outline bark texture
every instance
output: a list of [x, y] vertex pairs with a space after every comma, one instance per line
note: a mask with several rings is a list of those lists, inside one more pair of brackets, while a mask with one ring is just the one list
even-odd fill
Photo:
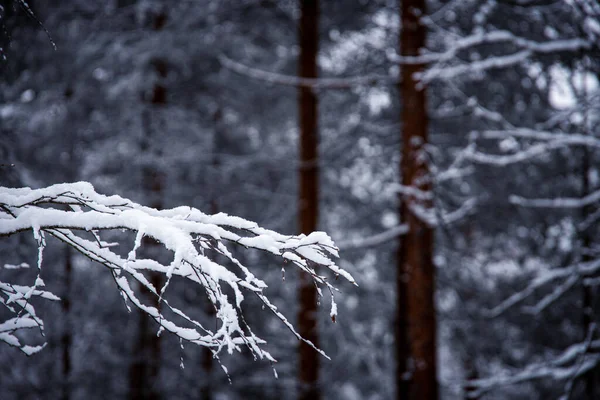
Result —
[[[71, 355], [73, 339], [72, 306], [71, 298], [72, 290], [73, 266], [73, 259], [72, 251], [70, 246], [66, 246], [64, 253], [64, 271], [63, 280], [64, 290], [62, 298], [62, 308], [64, 321], [61, 339], [62, 361], [62, 400], [69, 400], [71, 397], [71, 378], [72, 366]], [[76, 172], [74, 166], [79, 164], [76, 153], [75, 145], [77, 142], [77, 133], [73, 130], [68, 133], [68, 162], [65, 175], [66, 180], [72, 182], [77, 181]], [[64, 93], [65, 101], [67, 103], [71, 102], [74, 93], [72, 88], [69, 84]]]
[[[434, 299], [435, 285], [435, 272], [433, 262], [433, 229], [414, 213], [415, 207], [430, 208], [430, 201], [419, 199], [411, 195], [406, 195], [401, 197], [400, 214], [401, 220], [409, 226], [407, 234], [401, 236], [398, 254], [398, 309], [396, 334], [398, 363], [397, 374], [397, 397], [401, 399], [422, 400], [437, 400], [438, 394], [436, 355], [436, 324]], [[401, 168], [402, 185], [427, 192], [431, 187], [423, 146], [427, 143], [428, 115], [425, 88], [415, 79], [415, 74], [424, 70], [424, 65], [403, 65], [401, 74], [400, 91], [403, 105], [402, 110], [402, 147]], [[425, 0], [402, 0], [400, 4], [401, 15], [400, 52], [402, 56], [418, 56], [421, 49], [425, 47], [426, 29], [419, 21], [419, 17], [425, 14]]]
[[[298, 226], [301, 233], [307, 234], [317, 229], [319, 209], [318, 194], [319, 177], [318, 158], [318, 108], [317, 97], [311, 88], [302, 87], [298, 88], [298, 108], [300, 135], [300, 153], [298, 219]], [[317, 70], [319, 7], [319, 0], [301, 0], [301, 14], [298, 34], [300, 47], [299, 70], [299, 76], [303, 78], [317, 78]], [[299, 286], [299, 299], [298, 330], [301, 335], [318, 346], [317, 315], [317, 291], [309, 275], [301, 272]], [[299, 351], [299, 387], [298, 398], [302, 400], [317, 399], [321, 397], [318, 381], [319, 377], [319, 354], [304, 342], [300, 342]]]
[[62, 308], [64, 319], [63, 333], [61, 338], [62, 352], [62, 369], [63, 381], [62, 400], [70, 400], [70, 379], [72, 366], [71, 361], [72, 335], [71, 312], [71, 298], [72, 276], [72, 259], [71, 248], [67, 246], [64, 254], [65, 260], [63, 281], [64, 285], [64, 293], [62, 297]]

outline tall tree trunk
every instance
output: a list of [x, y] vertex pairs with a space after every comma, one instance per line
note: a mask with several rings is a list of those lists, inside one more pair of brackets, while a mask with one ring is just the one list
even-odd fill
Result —
[[[298, 107], [300, 138], [299, 196], [298, 209], [298, 226], [301, 233], [307, 234], [317, 229], [319, 208], [318, 189], [319, 182], [318, 153], [318, 108], [317, 97], [311, 88], [301, 86], [298, 90]], [[305, 78], [317, 78], [318, 37], [319, 15], [319, 0], [300, 0], [301, 15], [298, 34], [300, 47], [299, 67], [299, 76]], [[305, 273], [300, 273], [299, 288], [299, 301], [298, 328], [299, 334], [318, 346], [317, 315], [317, 292], [310, 276]], [[299, 400], [319, 399], [321, 395], [318, 383], [319, 375], [319, 354], [304, 342], [300, 342], [299, 349], [299, 391], [298, 396]]]
[[[212, 153], [213, 151], [212, 163], [212, 174], [213, 190], [211, 191], [210, 208], [212, 214], [217, 214], [219, 211], [218, 193], [216, 189], [220, 180], [219, 172], [220, 162], [219, 154], [221, 150], [224, 133], [222, 129], [223, 120], [221, 108], [218, 107], [213, 116], [214, 127]], [[201, 390], [201, 400], [210, 400], [214, 397], [212, 383], [213, 355], [210, 349], [206, 347], [202, 349], [202, 365], [205, 375], [205, 383]], [[210, 301], [206, 301], [205, 308], [207, 315], [214, 318], [215, 314], [215, 310], [213, 305]]]
[[[395, 327], [396, 374], [396, 392], [398, 400], [409, 400], [409, 390], [410, 368], [409, 364], [410, 354], [410, 350], [408, 334], [406, 279], [404, 271], [404, 258], [405, 260], [404, 241], [400, 237], [396, 257], [397, 265], [396, 288], [396, 304]], [[399, 204], [401, 219], [403, 222], [404, 208], [404, 204], [401, 193], [399, 196]]]
[[62, 308], [64, 321], [63, 328], [63, 333], [61, 338], [62, 352], [62, 375], [63, 379], [62, 392], [62, 400], [70, 400], [70, 387], [71, 363], [72, 332], [71, 309], [72, 256], [71, 247], [66, 245], [64, 254], [64, 274], [63, 279], [64, 289], [64, 293], [62, 297]]
[[[64, 290], [62, 298], [62, 308], [64, 321], [61, 340], [62, 360], [62, 400], [69, 400], [71, 397], [71, 375], [72, 367], [71, 356], [73, 332], [72, 333], [73, 325], [71, 310], [71, 303], [72, 281], [73, 269], [72, 260], [73, 254], [70, 246], [66, 245], [64, 253], [64, 263], [63, 280]], [[78, 140], [77, 131], [73, 129], [68, 134], [67, 142], [68, 146], [68, 162], [65, 166], [65, 178], [70, 182], [77, 181], [76, 172], [79, 166], [79, 160], [76, 154], [75, 147]], [[68, 108], [74, 94], [72, 86], [68, 85], [64, 93], [65, 100]]]
[[[401, 238], [398, 253], [398, 316], [396, 334], [398, 352], [397, 395], [399, 399], [426, 400], [438, 399], [438, 392], [436, 368], [436, 326], [434, 296], [435, 286], [433, 258], [433, 229], [413, 212], [413, 206], [429, 208], [432, 202], [418, 199], [410, 195], [406, 195], [401, 198], [400, 213], [401, 220], [408, 225], [408, 232]], [[400, 167], [403, 185], [427, 192], [431, 187], [424, 151], [424, 146], [427, 142], [428, 116], [425, 89], [415, 78], [416, 73], [423, 71], [424, 66], [420, 64], [402, 66], [400, 89], [402, 100], [402, 155]], [[426, 29], [420, 22], [420, 16], [425, 15], [425, 0], [401, 0], [400, 52], [402, 56], [417, 56], [425, 45]], [[408, 365], [410, 380], [408, 389], [402, 373]]]
[[[133, 400], [160, 400], [159, 382], [161, 345], [160, 337], [158, 337], [154, 325], [146, 314], [139, 312], [137, 337], [133, 349], [134, 353], [129, 372], [129, 398]], [[142, 170], [142, 187], [151, 208], [159, 209], [163, 208], [164, 174], [156, 165], [146, 164]], [[157, 80], [153, 87], [150, 102], [150, 107], [153, 111], [166, 105], [166, 88], [162, 81], [167, 77], [167, 62], [162, 59], [154, 59], [153, 65]], [[160, 151], [152, 142], [153, 127], [151, 122], [152, 112], [146, 109], [142, 116], [143, 130], [143, 135], [140, 146], [142, 153], [151, 154], [153, 160], [158, 160], [161, 155]], [[151, 237], [144, 237], [142, 241], [143, 250], [153, 258], [157, 256], [161, 248]], [[156, 31], [161, 31], [167, 20], [166, 12], [162, 11], [154, 16], [152, 29]], [[142, 296], [156, 307], [160, 307], [156, 297], [146, 287], [140, 287]], [[162, 286], [163, 282], [162, 276], [157, 273], [150, 273], [149, 281], [158, 292]]]
[[[160, 398], [158, 387], [158, 381], [160, 370], [160, 339], [157, 335], [156, 327], [145, 313], [138, 312], [138, 330], [133, 349], [134, 353], [129, 373], [130, 392], [129, 397], [135, 400], [156, 400]], [[149, 206], [156, 209], [161, 209], [164, 180], [164, 174], [154, 166], [145, 166], [142, 171], [142, 183], [143, 189], [149, 201]], [[156, 258], [162, 248], [151, 238], [146, 236], [142, 240], [142, 252], [151, 258]], [[154, 307], [161, 308], [157, 298], [145, 286], [139, 285], [140, 292], [144, 300], [153, 303]], [[141, 145], [142, 151], [150, 151], [156, 159], [161, 153], [149, 149], [150, 129], [150, 124], [146, 122], [145, 137]], [[150, 272], [149, 281], [158, 292], [162, 286], [163, 282], [161, 274]], [[162, 93], [164, 89], [158, 85], [154, 88], [153, 103], [157, 105], [162, 103], [154, 103], [157, 93]], [[147, 113], [143, 118], [147, 120], [151, 117]]]

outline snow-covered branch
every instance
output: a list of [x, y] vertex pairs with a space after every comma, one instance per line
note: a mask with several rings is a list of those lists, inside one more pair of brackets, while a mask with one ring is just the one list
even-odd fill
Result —
[[580, 198], [545, 198], [529, 199], [514, 195], [510, 197], [511, 203], [521, 206], [527, 207], [548, 208], [582, 208], [597, 203], [600, 199], [600, 189]]
[[[327, 288], [332, 298], [331, 317], [335, 320], [336, 308], [333, 296], [336, 289], [329, 281], [326, 272], [335, 277], [340, 276], [356, 285], [351, 275], [337, 266], [330, 258], [338, 256], [338, 249], [324, 232], [315, 232], [308, 235], [284, 235], [259, 227], [256, 223], [222, 213], [207, 215], [194, 208], [184, 207], [162, 210], [145, 207], [119, 196], [105, 196], [97, 193], [89, 183], [80, 182], [68, 184], [59, 184], [40, 189], [19, 188], [15, 189], [0, 187], [0, 237], [31, 230], [39, 245], [38, 264], [38, 277], [33, 286], [26, 288], [0, 282], [3, 304], [13, 312], [13, 318], [0, 324], [0, 340], [19, 347], [28, 354], [32, 349], [21, 345], [13, 334], [15, 330], [36, 326], [43, 330], [43, 324], [28, 301], [31, 296], [58, 299], [53, 295], [40, 289], [43, 285], [40, 275], [46, 235], [51, 235], [68, 244], [90, 259], [107, 267], [128, 307], [132, 305], [145, 313], [156, 322], [158, 332], [167, 331], [186, 341], [208, 348], [216, 355], [225, 348], [229, 354], [247, 347], [257, 358], [275, 361], [263, 347], [266, 342], [255, 335], [242, 316], [242, 303], [246, 294], [254, 295], [300, 340], [304, 340], [322, 354], [313, 344], [300, 337], [292, 325], [270, 300], [265, 292], [268, 286], [236, 258], [229, 247], [238, 246], [260, 250], [277, 257], [283, 262], [309, 274], [317, 286]], [[210, 328], [195, 320], [168, 300], [167, 289], [172, 279], [180, 279], [203, 289], [215, 309], [218, 326]], [[103, 230], [123, 230], [135, 233], [135, 239], [126, 258], [118, 253], [99, 238]], [[144, 237], [150, 237], [172, 253], [172, 261], [167, 264], [138, 256]], [[164, 276], [163, 287], [155, 287], [143, 273], [150, 271]], [[154, 296], [155, 301], [146, 304], [135, 290], [141, 286]], [[219, 255], [219, 260], [226, 259], [227, 263], [211, 261], [210, 255]]]
[[442, 210], [434, 207], [427, 208], [417, 203], [410, 203], [409, 207], [412, 213], [431, 227], [435, 227], [445, 225], [449, 225], [461, 220], [475, 212], [478, 202], [477, 198], [469, 198], [462, 203], [459, 207], [451, 211]]
[[539, 312], [545, 308], [547, 303], [553, 301], [575, 285], [576, 281], [581, 279], [585, 280], [594, 276], [600, 269], [600, 260], [594, 260], [589, 262], [583, 262], [566, 267], [556, 268], [544, 271], [530, 282], [528, 286], [512, 295], [492, 309], [486, 312], [487, 317], [492, 318], [497, 317], [516, 305], [523, 302], [534, 294], [538, 290], [547, 285], [556, 281], [563, 282], [560, 286], [548, 295], [543, 298], [536, 306], [527, 308], [530, 312]]
[[347, 89], [359, 86], [386, 85], [394, 85], [398, 82], [396, 78], [382, 75], [370, 75], [355, 77], [333, 78], [303, 78], [294, 76], [290, 76], [262, 70], [246, 66], [223, 55], [219, 57], [220, 63], [225, 67], [241, 75], [274, 84], [298, 87], [306, 87], [316, 89]]
[[[592, 46], [592, 42], [580, 38], [564, 39], [559, 39], [542, 42], [538, 42], [517, 36], [511, 32], [503, 30], [490, 31], [492, 32], [478, 33], [458, 39], [448, 45], [447, 50], [441, 53], [429, 53], [423, 56], [423, 60], [429, 61], [432, 65], [420, 78], [425, 82], [429, 82], [435, 79], [441, 79], [448, 80], [467, 73], [471, 73], [494, 69], [511, 67], [526, 60], [535, 54], [547, 54], [559, 52], [570, 52], [588, 49]], [[512, 45], [515, 49], [512, 53], [490, 56], [485, 59], [466, 63], [447, 65], [457, 58], [459, 52], [481, 45], [492, 43], [506, 43]], [[397, 62], [404, 62], [400, 59], [396, 59]]]
[[466, 148], [464, 152], [464, 157], [467, 159], [476, 163], [492, 165], [500, 167], [504, 167], [508, 165], [520, 163], [527, 161], [545, 154], [556, 149], [562, 148], [567, 145], [560, 141], [552, 141], [550, 142], [540, 143], [532, 145], [523, 150], [518, 151], [512, 154], [493, 154], [485, 153], [475, 150], [475, 147], [472, 145]]
[[[592, 136], [574, 133], [570, 134], [559, 132], [538, 131], [525, 128], [516, 128], [504, 130], [488, 130], [480, 132], [473, 132], [471, 136], [473, 140], [480, 138], [485, 139], [499, 140], [499, 147], [505, 151], [515, 151], [509, 154], [496, 154], [484, 153], [476, 150], [474, 142], [461, 153], [464, 158], [480, 164], [487, 164], [501, 167], [512, 164], [521, 163], [543, 155], [555, 150], [573, 146], [584, 146], [590, 148], [600, 148], [600, 140]], [[528, 141], [532, 144], [526, 145], [516, 140], [521, 138], [524, 142]], [[525, 202], [515, 198], [514, 202], [524, 203], [521, 205], [526, 205]], [[559, 206], [548, 203], [546, 207], [559, 207]], [[574, 204], [568, 207], [576, 207]]]
[[401, 224], [382, 232], [369, 236], [357, 239], [353, 239], [337, 243], [340, 250], [355, 249], [377, 246], [391, 241], [404, 234], [408, 231], [408, 226], [405, 224]]
[[588, 135], [573, 133], [555, 132], [539, 131], [526, 128], [514, 128], [516, 129], [504, 130], [488, 130], [477, 134], [476, 136], [485, 139], [493, 139], [504, 140], [508, 138], [515, 138], [545, 142], [552, 142], [557, 144], [575, 146], [585, 146], [595, 148], [600, 148], [600, 141], [598, 138]]
[[[12, 284], [0, 281], [0, 304], [14, 316], [0, 323], [0, 341], [14, 347], [18, 348], [26, 354], [30, 355], [42, 350], [45, 344], [33, 346], [22, 343], [22, 340], [18, 337], [17, 332], [27, 329], [37, 329], [43, 334], [44, 325], [42, 320], [37, 316], [34, 308], [29, 300], [35, 296], [50, 300], [59, 300], [59, 298], [49, 292], [35, 288], [44, 286], [43, 281], [38, 277], [34, 287]], [[14, 265], [6, 264], [3, 269], [14, 269], [28, 267], [28, 264]]]
[[600, 349], [600, 340], [591, 340], [592, 336], [589, 334], [585, 341], [580, 343], [574, 344], [552, 359], [546, 362], [534, 363], [530, 364], [519, 372], [512, 375], [497, 375], [490, 378], [475, 380], [469, 382], [477, 389], [471, 394], [473, 398], [479, 398], [485, 393], [497, 387], [506, 386], [528, 381], [550, 377], [555, 380], [565, 380], [575, 378], [585, 373], [595, 366], [600, 360], [598, 353]]

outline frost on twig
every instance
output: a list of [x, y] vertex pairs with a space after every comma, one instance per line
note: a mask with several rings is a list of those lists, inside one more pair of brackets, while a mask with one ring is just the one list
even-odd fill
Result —
[[[19, 349], [28, 355], [34, 354], [44, 348], [45, 343], [33, 346], [24, 344], [17, 334], [20, 330], [38, 329], [43, 334], [44, 325], [42, 320], [37, 316], [34, 308], [30, 301], [31, 297], [36, 296], [50, 300], [58, 300], [58, 297], [47, 291], [36, 289], [36, 286], [32, 287], [20, 285], [16, 285], [4, 282], [0, 282], [0, 304], [13, 315], [4, 321], [0, 322], [0, 341]], [[36, 285], [40, 286], [41, 281], [36, 280]], [[14, 266], [8, 266], [11, 270]]]
[[[41, 251], [44, 245], [44, 235], [51, 235], [71, 246], [88, 258], [108, 268], [120, 293], [127, 302], [145, 313], [156, 322], [158, 330], [168, 332], [185, 341], [209, 348], [216, 358], [224, 348], [230, 354], [245, 347], [257, 358], [276, 361], [263, 347], [265, 341], [255, 335], [243, 318], [242, 303], [246, 295], [255, 295], [298, 339], [306, 342], [325, 356], [322, 351], [299, 335], [291, 324], [265, 294], [266, 283], [257, 277], [234, 256], [230, 248], [237, 246], [261, 250], [281, 258], [310, 275], [317, 286], [327, 288], [332, 296], [331, 318], [335, 318], [336, 308], [333, 296], [335, 289], [326, 275], [341, 276], [356, 285], [351, 275], [336, 265], [331, 258], [338, 257], [338, 249], [324, 232], [314, 232], [308, 235], [284, 235], [259, 227], [256, 223], [222, 213], [209, 215], [189, 207], [160, 210], [145, 207], [119, 196], [106, 196], [96, 193], [91, 184], [84, 182], [68, 184], [59, 184], [36, 190], [25, 188], [15, 189], [0, 187], [0, 237], [33, 230], [40, 249], [38, 266], [41, 271]], [[26, 352], [31, 352], [31, 348], [24, 348], [13, 334], [16, 329], [36, 327], [43, 330], [43, 325], [28, 300], [32, 295], [53, 299], [57, 297], [39, 289], [43, 284], [38, 273], [38, 279], [32, 288], [17, 287], [8, 283], [0, 283], [4, 304], [14, 312], [13, 318], [0, 324], [0, 340], [22, 348]], [[165, 292], [174, 277], [203, 289], [216, 311], [217, 325], [205, 326], [171, 303]], [[123, 230], [135, 233], [135, 240], [127, 257], [122, 256], [100, 239], [101, 232], [107, 230]], [[151, 237], [172, 253], [172, 261], [166, 265], [155, 260], [139, 258], [136, 253], [144, 236]], [[150, 271], [162, 274], [167, 278], [161, 288], [154, 287], [143, 273]], [[156, 302], [144, 303], [134, 288], [143, 287], [155, 296]], [[210, 259], [207, 254], [219, 254], [219, 260], [227, 259], [227, 266]]]

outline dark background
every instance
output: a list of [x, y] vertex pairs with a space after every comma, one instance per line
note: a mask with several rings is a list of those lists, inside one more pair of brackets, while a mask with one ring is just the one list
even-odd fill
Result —
[[[434, 214], [438, 217], [434, 258], [437, 269], [438, 376], [443, 399], [465, 397], [466, 379], [482, 378], [483, 399], [557, 399], [567, 392], [572, 398], [591, 399], [587, 370], [597, 368], [597, 342], [584, 341], [593, 321], [598, 321], [596, 269], [573, 268], [562, 278], [544, 281], [552, 272], [574, 266], [591, 265], [598, 259], [598, 201], [578, 203], [573, 207], [524, 207], [511, 202], [512, 194], [528, 198], [582, 198], [598, 190], [598, 37], [600, 30], [598, 5], [592, 1], [428, 1], [427, 50], [448, 56], [429, 67], [442, 72], [428, 81], [429, 137], [427, 152], [434, 177]], [[299, 6], [296, 1], [254, 0], [197, 0], [1, 1], [0, 120], [0, 185], [41, 187], [59, 182], [90, 181], [99, 193], [122, 195], [140, 203], [165, 208], [188, 205], [210, 213], [220, 211], [240, 216], [282, 233], [297, 232], [298, 140], [297, 89], [294, 85], [272, 83], [231, 70], [218, 59], [223, 56], [250, 67], [291, 77], [297, 75]], [[319, 229], [328, 232], [342, 247], [339, 265], [351, 272], [361, 286], [340, 283], [338, 322], [333, 325], [325, 308], [319, 317], [321, 347], [333, 360], [321, 359], [320, 384], [324, 399], [385, 399], [394, 398], [394, 320], [397, 235], [364, 241], [397, 225], [397, 187], [401, 137], [398, 52], [399, 6], [395, 1], [321, 1], [319, 29], [320, 77], [379, 77], [375, 83], [316, 89], [319, 105]], [[131, 397], [129, 371], [135, 359], [139, 312], [128, 313], [106, 271], [52, 241], [44, 255], [46, 284], [64, 303], [40, 303], [49, 346], [31, 358], [8, 346], [0, 346], [0, 399], [99, 399]], [[276, 359], [279, 379], [275, 379], [270, 364], [239, 354], [221, 359], [231, 375], [232, 384], [214, 361], [208, 373], [201, 350], [168, 337], [161, 338], [160, 374], [152, 384], [163, 399], [182, 398], [247, 399], [295, 398], [297, 343], [290, 333], [257, 307], [246, 310]], [[244, 261], [268, 278], [269, 294], [291, 318], [297, 313], [296, 276], [291, 272], [283, 283], [280, 266], [264, 256], [247, 252]], [[29, 234], [2, 238], [0, 263], [35, 263], [36, 249]], [[543, 147], [551, 141], [522, 137], [524, 132], [589, 136], [587, 144], [564, 143]], [[477, 38], [492, 31], [509, 32], [520, 40], [485, 40], [459, 47], [461, 37]], [[192, 310], [203, 306], [193, 288], [174, 289]], [[535, 44], [578, 39], [589, 45], [540, 50]], [[511, 307], [490, 310], [539, 282]], [[32, 273], [0, 270], [1, 276], [27, 279]], [[561, 353], [579, 344], [577, 355], [561, 363]], [[161, 181], [160, 193], [148, 189], [148, 175]], [[528, 50], [522, 59], [510, 63], [501, 57]], [[536, 145], [543, 148], [531, 157], [514, 158]], [[479, 63], [498, 57], [492, 68]], [[64, 373], [65, 350], [71, 364]]]

